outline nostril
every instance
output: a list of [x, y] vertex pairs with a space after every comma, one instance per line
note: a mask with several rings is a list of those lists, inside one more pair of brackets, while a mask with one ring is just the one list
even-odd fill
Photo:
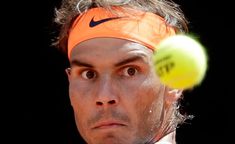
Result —
[[102, 105], [102, 102], [96, 102], [97, 105]]
[[112, 100], [107, 103], [111, 104], [115, 104], [116, 103], [115, 100]]

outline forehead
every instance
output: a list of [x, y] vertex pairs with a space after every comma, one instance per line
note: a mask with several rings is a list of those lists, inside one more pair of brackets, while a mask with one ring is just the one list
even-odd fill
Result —
[[104, 59], [109, 57], [114, 58], [128, 57], [128, 55], [144, 55], [148, 57], [151, 57], [152, 53], [153, 53], [152, 50], [140, 44], [127, 40], [115, 38], [95, 38], [83, 42], [74, 47], [71, 53], [71, 60], [73, 60], [79, 58], [85, 58], [89, 57], [100, 58]]

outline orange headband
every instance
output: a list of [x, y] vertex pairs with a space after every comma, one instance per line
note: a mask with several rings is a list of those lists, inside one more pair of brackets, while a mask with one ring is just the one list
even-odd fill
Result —
[[77, 17], [72, 26], [70, 30], [68, 41], [68, 56], [70, 59], [70, 54], [73, 48], [78, 44], [86, 40], [94, 38], [102, 37], [119, 38], [128, 40], [139, 43], [153, 50], [154, 50], [159, 42], [166, 37], [173, 35], [175, 35], [175, 30], [171, 27], [166, 24], [163, 18], [155, 14], [148, 12], [139, 11], [131, 9], [134, 13], [132, 14], [125, 12], [119, 11], [122, 12], [118, 15], [116, 15], [103, 8], [94, 8], [89, 10]]

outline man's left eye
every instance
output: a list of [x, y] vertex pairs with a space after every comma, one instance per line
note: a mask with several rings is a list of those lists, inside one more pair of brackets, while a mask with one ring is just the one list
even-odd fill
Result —
[[124, 67], [123, 73], [124, 71], [124, 76], [126, 76], [130, 77], [136, 75], [138, 71], [136, 68], [132, 67], [126, 67], [125, 69]]

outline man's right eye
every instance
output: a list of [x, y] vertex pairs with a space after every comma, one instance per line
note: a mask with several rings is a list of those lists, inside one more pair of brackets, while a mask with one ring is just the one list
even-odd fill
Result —
[[96, 77], [96, 72], [95, 72], [91, 70], [86, 70], [81, 73], [82, 78], [87, 79], [92, 79]]

